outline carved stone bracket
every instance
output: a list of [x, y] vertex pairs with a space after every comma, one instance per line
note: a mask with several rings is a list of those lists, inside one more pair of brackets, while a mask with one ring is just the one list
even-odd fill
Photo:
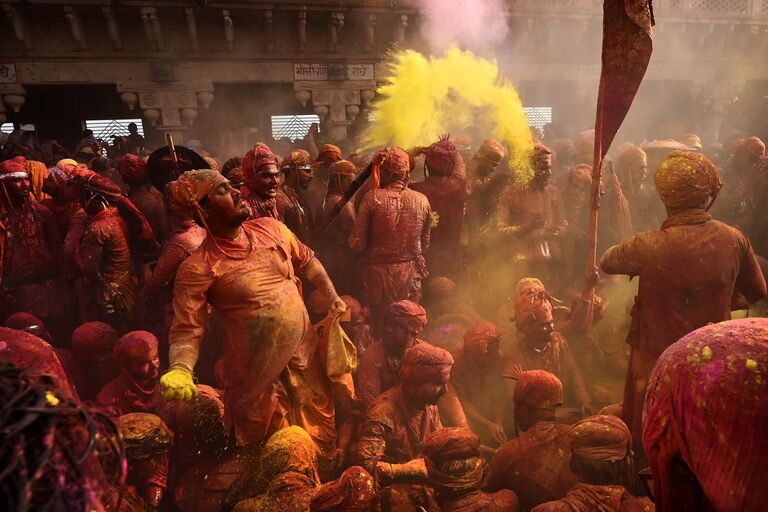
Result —
[[110, 6], [104, 6], [102, 9], [110, 38], [114, 46], [115, 50], [121, 51], [123, 47], [114, 13]]
[[12, 26], [15, 38], [20, 42], [21, 42], [25, 49], [31, 49], [31, 45], [29, 40], [27, 37], [23, 20], [20, 14], [12, 4], [2, 4], [2, 9], [6, 18]]
[[87, 44], [79, 15], [75, 9], [72, 6], [66, 5], [63, 8], [66, 20], [68, 21], [73, 39], [77, 42], [80, 49], [84, 51], [88, 49]]
[[330, 132], [332, 141], [346, 139], [348, 127], [354, 122], [360, 111], [360, 104], [364, 105], [371, 101], [376, 85], [374, 80], [368, 81], [298, 81], [294, 83], [298, 101], [306, 102], [310, 97], [315, 112], [320, 118], [324, 128]]
[[159, 130], [178, 133], [186, 129], [193, 124], [198, 112], [198, 103], [207, 109], [213, 99], [214, 86], [212, 82], [186, 82], [175, 84], [161, 84], [147, 83], [143, 84], [131, 83], [117, 83], [117, 90], [123, 100], [135, 98], [131, 95], [137, 96], [139, 107], [143, 110], [144, 118]]

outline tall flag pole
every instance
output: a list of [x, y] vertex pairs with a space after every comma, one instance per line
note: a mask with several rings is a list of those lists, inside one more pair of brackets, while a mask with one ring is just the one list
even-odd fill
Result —
[[[602, 64], [596, 112], [589, 234], [589, 253], [587, 273], [591, 277], [597, 265], [597, 238], [598, 212], [600, 205], [602, 162], [631, 106], [646, 72], [652, 52], [651, 28], [654, 24], [652, 0], [603, 0], [603, 25]], [[588, 334], [592, 332], [592, 319], [594, 312], [594, 296], [596, 280], [588, 276], [584, 296], [589, 302], [586, 327]]]

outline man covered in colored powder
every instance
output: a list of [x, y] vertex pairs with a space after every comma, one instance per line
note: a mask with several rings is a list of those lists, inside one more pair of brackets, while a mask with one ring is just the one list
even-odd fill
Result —
[[81, 201], [86, 212], [92, 216], [80, 242], [79, 261], [84, 283], [84, 298], [81, 306], [84, 320], [99, 320], [110, 324], [120, 333], [128, 332], [139, 324], [141, 313], [138, 301], [138, 281], [137, 270], [141, 268], [145, 252], [156, 248], [156, 242], [150, 225], [142, 213], [122, 193], [118, 186], [108, 179], [91, 171], [83, 170], [77, 177], [80, 189]]
[[431, 210], [427, 198], [422, 194], [407, 188], [410, 170], [409, 155], [400, 148], [390, 147], [376, 153], [373, 158], [372, 171], [372, 188], [364, 195], [349, 240], [350, 247], [362, 255], [362, 281], [365, 304], [371, 307], [374, 315], [374, 327], [380, 327], [384, 311], [388, 304], [394, 301], [408, 299], [419, 302], [421, 295], [421, 283], [427, 272], [424, 255], [430, 243]]
[[31, 184], [24, 157], [17, 157], [0, 163], [0, 201], [2, 205], [0, 212], [1, 233], [3, 241], [2, 266], [2, 300], [0, 304], [3, 319], [15, 312], [24, 311], [32, 313], [43, 320], [52, 332], [55, 338], [64, 339], [67, 324], [63, 284], [59, 276], [61, 241], [55, 220], [50, 210], [30, 197]]
[[132, 331], [122, 336], [114, 347], [113, 359], [120, 369], [119, 375], [105, 386], [98, 395], [96, 400], [99, 405], [109, 408], [116, 416], [137, 412], [156, 413], [161, 401], [161, 394], [158, 381], [160, 364], [158, 352], [158, 340], [154, 335], [146, 331]]
[[281, 220], [277, 207], [277, 196], [281, 182], [281, 174], [278, 168], [278, 163], [276, 158], [269, 147], [261, 143], [257, 143], [252, 149], [248, 151], [242, 160], [240, 168], [244, 179], [244, 184], [240, 189], [242, 193], [242, 199], [249, 211], [249, 219], [269, 217]]
[[708, 211], [722, 184], [715, 165], [703, 154], [684, 151], [673, 151], [654, 174], [658, 193], [666, 207], [668, 216], [660, 230], [639, 234], [607, 251], [602, 257], [600, 265], [605, 273], [639, 276], [639, 288], [632, 313], [632, 324], [627, 338], [631, 351], [623, 404], [623, 418], [632, 432], [636, 447], [640, 447], [642, 409], [648, 378], [661, 353], [680, 337], [706, 324], [728, 320], [732, 309], [738, 303], [753, 303], [766, 295], [766, 284], [748, 239], [738, 230], [714, 220]]
[[622, 151], [617, 160], [617, 169], [626, 198], [629, 204], [633, 228], [637, 233], [656, 229], [661, 219], [657, 219], [655, 203], [657, 200], [648, 182], [648, 164], [646, 152], [641, 148], [633, 145]]
[[470, 426], [479, 435], [485, 446], [496, 447], [506, 441], [502, 421], [508, 396], [507, 387], [502, 376], [504, 368], [504, 360], [500, 348], [502, 334], [495, 324], [485, 321], [480, 321], [471, 326], [464, 335], [463, 347], [454, 356], [455, 362], [452, 372], [451, 382], [458, 395]]
[[515, 423], [520, 435], [502, 445], [496, 452], [491, 463], [484, 485], [487, 490], [510, 489], [516, 493], [520, 501], [520, 509], [526, 511], [541, 503], [562, 498], [570, 488], [579, 482], [569, 466], [570, 454], [570, 442], [569, 433], [572, 426], [559, 424], [555, 420], [555, 410], [563, 401], [563, 386], [559, 379], [551, 373], [539, 369], [515, 373], [516, 384], [513, 397]]
[[279, 379], [310, 331], [308, 314], [299, 292], [297, 273], [301, 274], [325, 295], [334, 310], [345, 309], [325, 271], [310, 249], [280, 222], [268, 217], [246, 221], [249, 212], [240, 198], [240, 193], [219, 173], [207, 169], [186, 172], [172, 185], [170, 191], [174, 202], [187, 208], [208, 231], [208, 236], [199, 249], [182, 263], [177, 274], [174, 292], [174, 322], [169, 335], [170, 371], [160, 379], [168, 399], [190, 399], [198, 392], [193, 381], [193, 370], [197, 362], [205, 327], [208, 304], [222, 317], [224, 358], [224, 366], [227, 376], [224, 397], [226, 414], [233, 423], [238, 446], [256, 445], [278, 429], [288, 425], [288, 407], [285, 389]]
[[588, 413], [591, 409], [591, 396], [585, 384], [581, 369], [576, 365], [566, 340], [561, 333], [555, 330], [554, 323], [552, 299], [540, 281], [534, 278], [526, 278], [518, 282], [514, 310], [517, 339], [505, 356], [505, 374], [511, 374], [518, 366], [524, 370], [543, 370], [553, 373], [564, 383], [566, 391], [566, 403], [570, 406], [575, 406]]
[[163, 243], [169, 232], [169, 226], [165, 212], [162, 193], [155, 188], [150, 182], [146, 162], [138, 156], [130, 153], [123, 156], [119, 161], [117, 167], [123, 182], [129, 186], [128, 197], [144, 215], [149, 222], [157, 240]]
[[661, 356], [650, 378], [644, 409], [643, 440], [653, 477], [653, 494], [658, 512], [668, 512], [687, 510], [714, 510], [724, 512], [763, 510], [768, 502], [768, 459], [765, 455], [768, 436], [768, 335], [768, 320], [763, 317], [729, 321], [703, 327], [685, 336], [666, 350]]
[[500, 142], [494, 139], [486, 139], [467, 163], [467, 173], [470, 181], [469, 186], [470, 194], [467, 200], [467, 222], [471, 235], [479, 234], [491, 223], [494, 207], [500, 194], [507, 184], [508, 176], [497, 169], [506, 154], [506, 150]]
[[517, 512], [519, 503], [516, 494], [507, 488], [491, 493], [486, 493], [480, 490], [487, 463], [480, 455], [480, 440], [474, 432], [465, 428], [444, 428], [431, 434], [425, 439], [423, 448], [425, 464], [430, 482], [435, 490], [437, 500], [442, 512]]
[[336, 206], [342, 199], [357, 174], [357, 169], [353, 163], [346, 160], [341, 160], [332, 164], [329, 169], [328, 184], [328, 191], [316, 215], [316, 228], [325, 230], [317, 236], [315, 245], [318, 255], [340, 293], [352, 293], [356, 291], [356, 274], [353, 270], [358, 262], [356, 256], [347, 243], [355, 221], [355, 210], [352, 202], [347, 202], [341, 210], [331, 225], [326, 224], [331, 220], [330, 216]]
[[423, 342], [406, 351], [401, 370], [401, 383], [376, 398], [367, 411], [358, 444], [358, 455], [364, 466], [371, 474], [378, 475], [380, 484], [395, 482], [424, 482], [427, 476], [422, 457], [422, 451], [425, 438], [442, 427], [437, 406], [438, 400], [447, 392], [453, 357], [446, 351]]
[[552, 153], [550, 149], [540, 143], [535, 145], [532, 157], [533, 178], [530, 184], [512, 183], [504, 191], [499, 200], [496, 213], [497, 231], [504, 240], [506, 264], [518, 279], [528, 275], [535, 275], [547, 282], [555, 280], [554, 263], [560, 258], [559, 236], [567, 226], [563, 205], [559, 190], [551, 182]]
[[307, 243], [313, 223], [313, 214], [304, 196], [308, 187], [313, 180], [313, 171], [310, 157], [308, 152], [304, 150], [296, 150], [284, 158], [280, 167], [284, 175], [284, 181], [277, 194], [277, 207], [280, 217], [286, 225], [302, 242]]
[[584, 419], [575, 424], [569, 433], [571, 441], [571, 457], [570, 466], [581, 482], [569, 490], [565, 497], [559, 500], [542, 504], [534, 508], [532, 512], [608, 511], [623, 512], [650, 512], [654, 510], [653, 504], [646, 498], [637, 498], [632, 493], [635, 479], [631, 433], [619, 417], [600, 415]]
[[445, 139], [434, 143], [421, 151], [426, 155], [424, 163], [426, 177], [424, 181], [410, 184], [409, 188], [425, 195], [433, 212], [438, 216], [437, 226], [432, 229], [429, 249], [426, 253], [426, 261], [431, 274], [454, 276], [460, 267], [461, 259], [456, 257], [460, 249], [460, 239], [463, 225], [466, 196], [466, 172], [463, 160], [452, 141]]
[[403, 356], [406, 350], [421, 342], [419, 338], [427, 322], [426, 311], [419, 305], [409, 300], [402, 300], [391, 303], [388, 307], [384, 319], [384, 325], [381, 339], [376, 341], [367, 348], [360, 358], [357, 374], [357, 394], [364, 404], [368, 405], [382, 393], [398, 385], [400, 381], [400, 372]]

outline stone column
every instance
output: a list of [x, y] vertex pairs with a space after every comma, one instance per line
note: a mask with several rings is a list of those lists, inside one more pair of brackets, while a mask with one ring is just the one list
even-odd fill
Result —
[[163, 133], [170, 133], [178, 144], [182, 142], [184, 132], [193, 124], [198, 112], [198, 105], [207, 109], [213, 99], [213, 82], [201, 81], [199, 82], [182, 82], [170, 84], [148, 83], [117, 83], [117, 91], [125, 103], [131, 100], [135, 102], [134, 95], [138, 96], [138, 103], [143, 112], [143, 116], [150, 124]]
[[343, 81], [298, 81], [294, 83], [294, 88], [297, 92], [297, 99], [301, 102], [307, 102], [307, 92], [309, 92], [314, 110], [321, 119], [321, 128], [329, 134], [332, 141], [344, 140], [347, 136], [348, 128], [355, 120], [360, 111], [360, 105], [371, 100], [369, 93], [377, 88], [374, 80], [355, 81], [351, 80]]

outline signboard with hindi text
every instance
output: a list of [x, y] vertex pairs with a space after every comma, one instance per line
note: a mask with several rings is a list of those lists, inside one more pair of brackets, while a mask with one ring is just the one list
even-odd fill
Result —
[[374, 64], [347, 64], [347, 65], [335, 63], [328, 64], [320, 63], [294, 63], [294, 79], [298, 81], [317, 81], [340, 80], [374, 80]]

